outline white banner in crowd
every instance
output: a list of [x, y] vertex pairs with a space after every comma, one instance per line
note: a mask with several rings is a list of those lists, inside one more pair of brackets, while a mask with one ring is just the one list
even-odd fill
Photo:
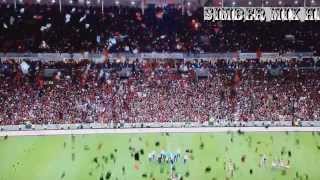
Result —
[[25, 61], [22, 61], [20, 65], [21, 70], [23, 74], [28, 74], [29, 70], [29, 66], [30, 67]]

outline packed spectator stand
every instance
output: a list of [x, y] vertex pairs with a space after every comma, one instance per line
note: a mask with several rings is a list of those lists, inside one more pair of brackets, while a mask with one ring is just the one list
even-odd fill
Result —
[[[218, 60], [206, 61], [196, 60], [186, 61], [173, 59], [169, 60], [124, 60], [112, 61], [107, 60], [103, 63], [95, 63], [88, 61], [49, 62], [45, 63], [40, 61], [17, 61], [9, 60], [1, 62], [0, 107], [0, 125], [22, 124], [28, 122], [35, 124], [50, 124], [91, 123], [96, 122], [100, 123], [119, 122], [133, 123], [140, 122], [204, 122], [221, 120], [230, 121], [294, 121], [298, 120], [309, 121], [317, 121], [320, 117], [320, 78], [319, 74], [320, 66], [320, 61], [312, 59], [301, 61], [297, 60], [266, 62], [261, 62], [257, 60], [236, 61]], [[207, 74], [201, 77], [196, 69], [206, 69]], [[22, 64], [28, 64], [28, 72], [23, 72]]]

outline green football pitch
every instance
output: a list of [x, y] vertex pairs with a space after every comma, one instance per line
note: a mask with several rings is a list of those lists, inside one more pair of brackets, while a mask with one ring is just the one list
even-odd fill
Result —
[[[137, 134], [114, 134], [43, 136], [0, 137], [0, 180], [91, 180], [168, 180], [173, 174], [180, 179], [201, 180], [224, 180], [228, 179], [247, 180], [277, 180], [281, 179], [288, 180], [320, 180], [320, 133], [314, 132], [259, 132], [241, 133], [233, 132], [231, 133], [159, 133]], [[181, 158], [173, 165], [163, 162], [149, 160], [149, 154], [154, 151], [158, 154], [162, 151], [169, 152], [180, 152]], [[184, 163], [184, 157], [188, 158]]]

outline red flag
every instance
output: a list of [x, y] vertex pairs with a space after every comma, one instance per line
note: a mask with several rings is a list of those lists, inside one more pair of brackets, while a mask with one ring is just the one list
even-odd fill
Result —
[[241, 81], [240, 72], [241, 71], [237, 70], [234, 77], [234, 82], [237, 84]]
[[80, 85], [83, 86], [85, 85], [87, 78], [87, 76], [85, 75], [81, 75], [80, 78]]
[[[234, 88], [239, 86], [241, 83], [241, 73], [238, 69], [235, 73], [235, 74], [233, 78], [233, 83], [232, 81], [233, 85], [232, 85]], [[236, 93], [236, 89], [234, 89], [235, 91]]]
[[104, 48], [103, 51], [103, 55], [106, 57], [110, 56], [109, 55], [108, 49], [106, 48]]
[[104, 61], [107, 61], [109, 57], [109, 52], [107, 48], [104, 48], [103, 51], [103, 55]]
[[44, 85], [44, 81], [42, 76], [40, 75], [38, 75], [37, 78], [36, 82], [38, 87], [38, 88], [42, 89]]
[[256, 58], [259, 59], [261, 58], [261, 54], [262, 54], [260, 49], [259, 47], [256, 51]]

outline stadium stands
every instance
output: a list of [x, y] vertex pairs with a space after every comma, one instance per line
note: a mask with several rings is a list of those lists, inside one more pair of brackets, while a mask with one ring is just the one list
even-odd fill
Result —
[[[0, 125], [19, 124], [29, 122], [36, 124], [64, 123], [119, 122], [206, 122], [210, 120], [243, 121], [283, 121], [302, 120], [317, 121], [320, 117], [320, 90], [319, 61], [308, 60], [303, 63], [296, 60], [269, 62], [260, 62], [256, 60], [248, 60], [243, 62], [222, 60], [208, 61], [191, 61], [187, 62], [172, 59], [167, 61], [123, 61], [95, 64], [88, 61], [63, 63], [25, 62], [30, 66], [26, 75], [22, 72], [22, 63], [10, 60], [2, 62], [1, 68], [0, 100], [2, 104], [0, 108]], [[198, 77], [195, 71], [200, 68], [208, 71], [208, 77]], [[44, 73], [49, 69], [54, 71], [51, 76], [44, 77]], [[122, 76], [124, 71], [128, 71], [128, 76]]]
[[133, 53], [144, 52], [187, 52], [191, 53], [212, 52], [231, 52], [240, 51], [244, 52], [269, 51], [275, 52], [304, 51], [319, 53], [319, 23], [313, 22], [274, 22], [270, 23], [252, 22], [204, 22], [202, 8], [182, 14], [182, 9], [174, 6], [167, 6], [163, 8], [150, 7], [144, 10], [144, 15], [138, 7], [118, 6], [106, 6], [102, 14], [101, 7], [92, 6], [63, 6], [61, 13], [58, 5], [18, 4], [16, 9], [12, 4], [0, 4], [0, 39], [1, 43], [0, 48], [1, 52], [80, 52], [84, 51], [99, 52], [106, 48], [111, 52], [129, 52]]

